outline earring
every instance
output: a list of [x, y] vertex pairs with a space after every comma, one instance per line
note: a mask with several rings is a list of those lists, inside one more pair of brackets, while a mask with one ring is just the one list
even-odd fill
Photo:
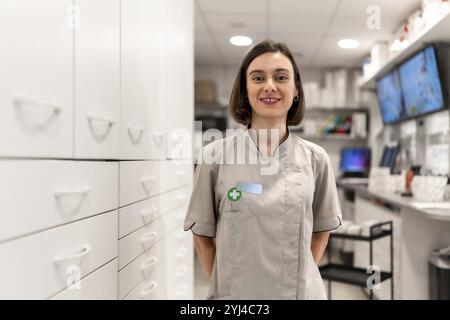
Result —
[[298, 96], [294, 96], [294, 101], [297, 102], [298, 102], [299, 98]]

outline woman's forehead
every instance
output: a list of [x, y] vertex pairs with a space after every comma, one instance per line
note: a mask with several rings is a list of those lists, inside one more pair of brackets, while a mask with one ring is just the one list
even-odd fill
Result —
[[293, 70], [292, 64], [288, 57], [280, 52], [267, 52], [255, 58], [250, 64], [247, 70], [247, 75], [255, 71], [272, 72], [277, 72], [283, 70], [290, 72], [294, 71]]

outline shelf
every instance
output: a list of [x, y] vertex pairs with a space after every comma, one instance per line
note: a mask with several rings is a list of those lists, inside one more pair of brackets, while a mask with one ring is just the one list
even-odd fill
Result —
[[367, 113], [370, 111], [366, 108], [362, 107], [354, 107], [356, 108], [348, 107], [325, 107], [316, 106], [312, 107], [306, 107], [305, 109], [305, 113], [314, 112], [332, 112], [345, 113], [362, 112]]
[[367, 90], [375, 89], [375, 80], [385, 73], [389, 71], [409, 56], [414, 53], [418, 50], [422, 48], [423, 45], [428, 43], [437, 42], [450, 41], [450, 14], [448, 14], [442, 18], [442, 19], [432, 26], [422, 31], [420, 35], [405, 49], [395, 54], [376, 72], [371, 76], [363, 81], [360, 87]]
[[382, 231], [376, 234], [371, 237], [369, 236], [353, 235], [341, 233], [331, 232], [330, 235], [330, 239], [335, 238], [364, 241], [370, 241], [385, 237], [385, 236], [389, 236], [392, 232], [389, 230], [382, 230]]
[[354, 137], [347, 135], [330, 134], [328, 135], [304, 135], [299, 132], [300, 131], [290, 130], [293, 132], [301, 138], [304, 139], [309, 140], [307, 139], [314, 140], [327, 140], [340, 141], [338, 140], [347, 141], [366, 141], [367, 139], [368, 138]]
[[[354, 267], [336, 264], [329, 264], [319, 267], [320, 272], [323, 279], [326, 280], [334, 281], [366, 287], [368, 278], [372, 276], [369, 272], [368, 274], [366, 269], [358, 268], [354, 268]], [[392, 273], [388, 272], [380, 272], [380, 283], [388, 279], [392, 278]]]

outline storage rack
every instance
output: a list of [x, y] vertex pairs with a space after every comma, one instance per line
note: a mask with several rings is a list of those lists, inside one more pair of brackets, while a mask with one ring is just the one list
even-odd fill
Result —
[[[327, 257], [328, 255], [328, 263], [320, 267], [319, 268], [321, 275], [324, 280], [328, 280], [328, 295], [331, 300], [331, 281], [335, 281], [367, 288], [367, 281], [371, 274], [368, 274], [367, 269], [359, 268], [342, 264], [336, 264], [332, 262], [332, 251], [331, 240], [329, 243]], [[390, 237], [390, 272], [382, 271], [380, 273], [380, 283], [391, 278], [391, 300], [394, 300], [394, 280], [393, 273], [394, 269], [393, 262], [393, 224], [391, 220], [383, 223], [374, 224], [370, 228], [369, 236], [334, 233], [330, 233], [330, 239], [343, 239], [369, 242], [369, 254], [370, 258], [369, 265], [373, 265], [373, 241], [388, 236]], [[373, 289], [369, 289], [369, 299], [373, 301]]]

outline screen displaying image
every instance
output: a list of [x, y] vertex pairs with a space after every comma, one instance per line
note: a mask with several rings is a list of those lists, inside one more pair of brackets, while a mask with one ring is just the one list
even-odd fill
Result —
[[347, 173], [350, 172], [354, 173], [357, 172], [363, 173], [368, 171], [370, 166], [370, 149], [366, 148], [345, 148], [341, 150], [340, 167], [341, 172]]
[[427, 113], [442, 109], [444, 106], [444, 100], [439, 75], [435, 50], [432, 45], [414, 56], [401, 65], [399, 69], [401, 86], [403, 91], [405, 103], [405, 109], [407, 116], [413, 116]]
[[403, 112], [402, 98], [402, 94], [400, 82], [397, 71], [392, 72], [387, 74], [381, 78], [377, 81], [377, 85], [378, 97], [380, 105], [382, 118], [384, 123], [392, 123], [401, 120]]

